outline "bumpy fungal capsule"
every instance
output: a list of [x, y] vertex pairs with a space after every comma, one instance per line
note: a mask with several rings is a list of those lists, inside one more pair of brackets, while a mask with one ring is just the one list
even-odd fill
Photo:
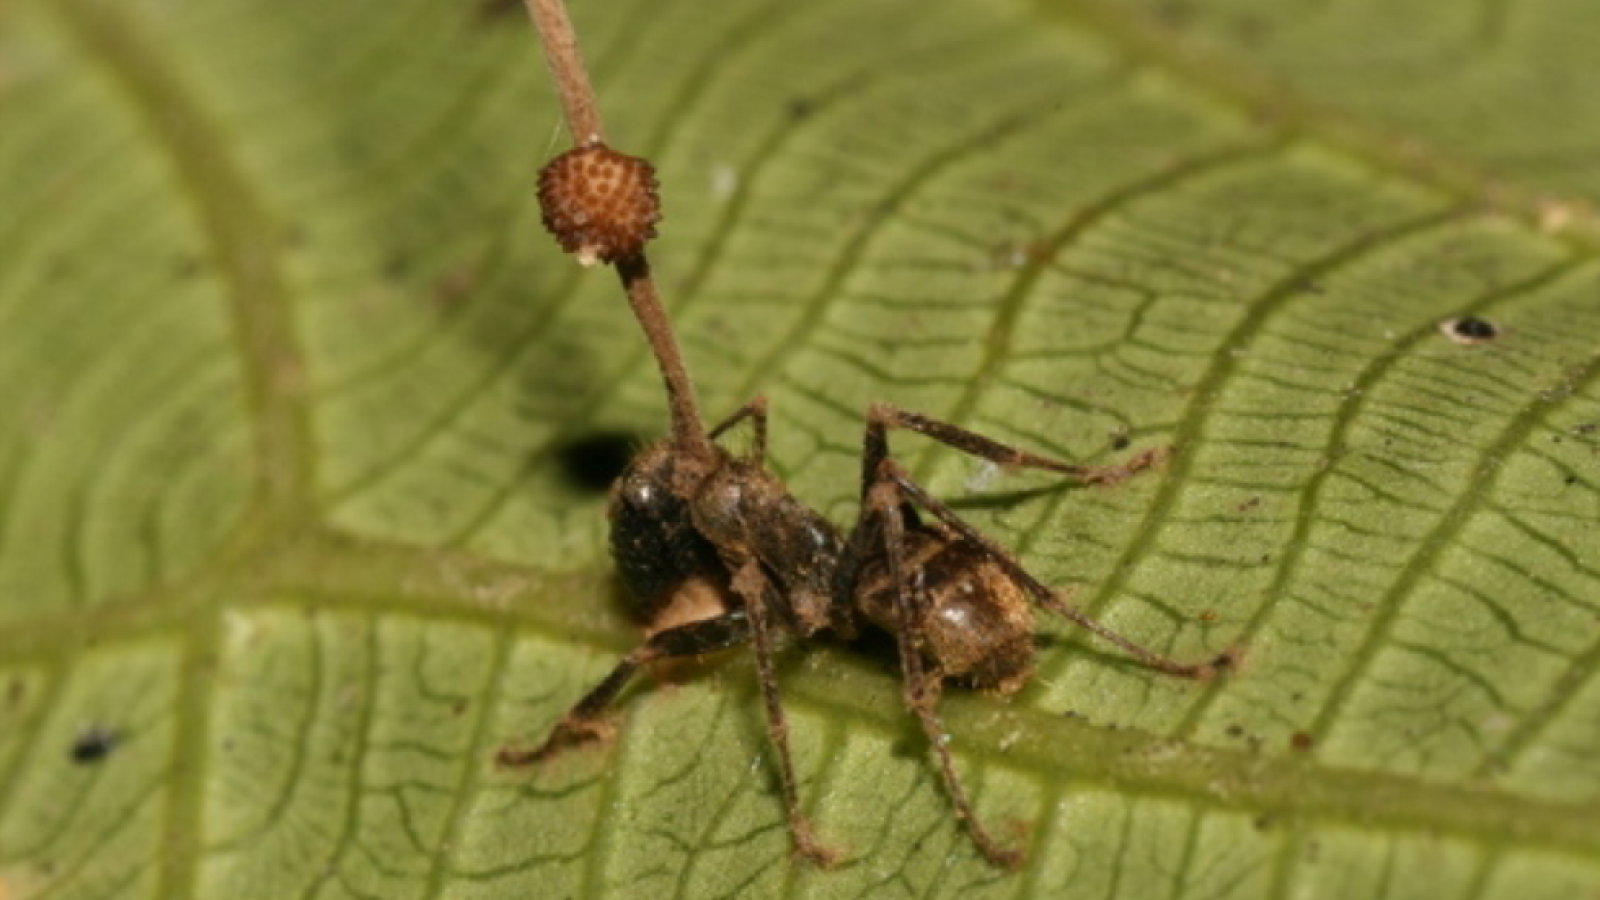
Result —
[[537, 185], [543, 223], [566, 252], [574, 253], [583, 266], [612, 262], [639, 254], [648, 240], [656, 236], [654, 225], [662, 218], [653, 166], [647, 160], [618, 153], [596, 139], [553, 158], [541, 171]]

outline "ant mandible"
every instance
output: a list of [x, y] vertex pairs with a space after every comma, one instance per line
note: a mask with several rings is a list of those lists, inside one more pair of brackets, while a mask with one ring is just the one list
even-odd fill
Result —
[[[1085, 615], [1027, 572], [1011, 554], [976, 530], [913, 480], [889, 453], [888, 432], [905, 429], [1006, 468], [1039, 468], [1098, 484], [1119, 481], [1159, 460], [1163, 454], [1149, 451], [1123, 466], [1100, 468], [1068, 464], [1020, 450], [954, 425], [879, 402], [868, 409], [857, 520], [847, 536], [798, 500], [765, 465], [767, 404], [758, 396], [708, 432], [701, 423], [685, 368], [640, 250], [608, 258], [617, 268], [664, 377], [673, 434], [633, 458], [610, 491], [611, 552], [623, 580], [647, 617], [655, 618], [687, 598], [712, 599], [711, 611], [651, 633], [568, 712], [536, 749], [500, 751], [502, 765], [528, 765], [608, 733], [602, 716], [638, 669], [658, 661], [752, 644], [768, 733], [776, 754], [789, 827], [797, 854], [827, 866], [838, 853], [817, 840], [798, 799], [785, 715], [773, 666], [780, 634], [855, 640], [870, 626], [889, 632], [897, 643], [905, 701], [931, 744], [954, 809], [982, 854], [993, 864], [1015, 868], [1024, 856], [996, 840], [977, 818], [953, 764], [937, 707], [946, 680], [1011, 694], [1028, 681], [1034, 660], [1034, 603], [1095, 633], [1154, 669], [1182, 677], [1208, 678], [1231, 661], [1226, 654], [1204, 663], [1181, 663], [1137, 644]], [[641, 163], [592, 141], [563, 156], [581, 155], [584, 175], [592, 171], [596, 154], [614, 154], [608, 165]], [[746, 421], [754, 432], [750, 452], [736, 456], [714, 441]], [[541, 199], [550, 210], [544, 189], [564, 160], [558, 156], [541, 177]], [[570, 249], [584, 246], [585, 234], [568, 242], [548, 211], [546, 221]]]

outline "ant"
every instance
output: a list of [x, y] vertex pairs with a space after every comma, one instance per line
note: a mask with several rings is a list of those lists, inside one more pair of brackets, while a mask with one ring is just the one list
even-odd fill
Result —
[[[610, 733], [602, 716], [638, 669], [661, 660], [699, 655], [751, 643], [769, 736], [776, 754], [789, 829], [797, 854], [824, 867], [837, 860], [837, 851], [820, 843], [799, 803], [785, 716], [773, 667], [780, 637], [856, 639], [870, 626], [889, 632], [897, 644], [906, 707], [915, 715], [937, 758], [945, 789], [978, 850], [993, 864], [1014, 869], [1024, 855], [998, 842], [977, 818], [951, 759], [937, 707], [946, 680], [1010, 694], [1030, 678], [1034, 652], [1033, 603], [1088, 629], [1154, 669], [1187, 678], [1207, 679], [1232, 662], [1227, 653], [1205, 663], [1185, 664], [1149, 650], [1085, 615], [1027, 572], [1011, 554], [972, 527], [913, 480], [889, 452], [888, 432], [905, 429], [1006, 468], [1036, 468], [1072, 476], [1086, 483], [1114, 483], [1160, 461], [1165, 452], [1145, 452], [1121, 467], [1082, 467], [1034, 455], [954, 425], [881, 403], [869, 406], [865, 433], [858, 518], [847, 535], [795, 498], [765, 464], [768, 405], [758, 396], [707, 432], [701, 423], [685, 368], [641, 252], [613, 260], [665, 380], [673, 435], [639, 452], [615, 482], [609, 494], [610, 549], [622, 579], [647, 617], [699, 603], [698, 614], [651, 633], [561, 719], [538, 748], [500, 751], [498, 761], [507, 767], [531, 764]], [[734, 455], [714, 441], [747, 421], [754, 434], [748, 454]]]

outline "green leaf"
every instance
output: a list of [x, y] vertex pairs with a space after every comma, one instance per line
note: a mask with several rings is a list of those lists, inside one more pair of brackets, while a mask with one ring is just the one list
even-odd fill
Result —
[[[955, 820], [883, 646], [802, 648], [779, 667], [806, 805], [846, 863], [826, 873], [794, 863], [747, 652], [646, 676], [620, 702], [617, 740], [525, 772], [496, 769], [495, 751], [535, 740], [639, 638], [605, 551], [603, 451], [663, 432], [662, 390], [613, 277], [576, 268], [542, 232], [531, 197], [532, 174], [565, 140], [530, 27], [512, 2], [0, 1], [0, 898], [575, 897], [1571, 897], [1600, 891], [1600, 301], [1595, 4], [1582, 0], [1508, 4], [1145, 0], [574, 3], [613, 144], [658, 161], [668, 218], [651, 255], [707, 408], [715, 417], [760, 392], [772, 400], [772, 463], [802, 498], [841, 524], [854, 516], [863, 409], [883, 399], [1060, 457], [1112, 463], [1141, 448], [1176, 446], [1171, 465], [1109, 489], [996, 473], [904, 437], [895, 446], [920, 479], [1105, 622], [1160, 651], [1192, 660], [1241, 647], [1240, 670], [1206, 685], [1162, 677], [1059, 622], [1045, 626], [1035, 681], [1012, 700], [952, 691], [944, 706], [952, 750], [985, 822], [1031, 855], [1016, 875], [986, 866]], [[1490, 322], [1498, 337], [1469, 347], [1445, 332], [1461, 316]]]

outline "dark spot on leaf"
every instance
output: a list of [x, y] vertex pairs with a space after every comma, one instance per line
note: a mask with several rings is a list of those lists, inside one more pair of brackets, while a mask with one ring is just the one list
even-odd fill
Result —
[[605, 492], [627, 465], [640, 442], [634, 434], [612, 431], [591, 434], [576, 438], [558, 447], [555, 452], [564, 478], [580, 490], [591, 493]]
[[1442, 333], [1458, 344], [1467, 345], [1475, 345], [1492, 341], [1500, 335], [1500, 328], [1487, 320], [1472, 315], [1444, 320], [1439, 326]]
[[814, 110], [814, 104], [810, 99], [803, 97], [795, 97], [788, 102], [787, 110], [791, 118], [798, 120], [808, 117]]
[[1314, 745], [1314, 739], [1309, 733], [1302, 731], [1295, 731], [1290, 738], [1290, 748], [1296, 751], [1303, 752], [1310, 751]]
[[1244, 730], [1242, 726], [1238, 724], [1231, 724], [1225, 729], [1225, 733], [1230, 737], [1237, 738], [1243, 736]]
[[113, 752], [120, 741], [120, 734], [109, 727], [101, 725], [91, 725], [81, 731], [74, 741], [70, 750], [70, 757], [73, 762], [80, 765], [89, 765], [103, 761]]
[[1254, 821], [1255, 828], [1260, 831], [1267, 831], [1275, 824], [1276, 816], [1269, 813], [1257, 817]]
[[1111, 448], [1115, 451], [1119, 451], [1127, 449], [1132, 443], [1131, 437], [1126, 433], [1119, 432], [1111, 435]]

